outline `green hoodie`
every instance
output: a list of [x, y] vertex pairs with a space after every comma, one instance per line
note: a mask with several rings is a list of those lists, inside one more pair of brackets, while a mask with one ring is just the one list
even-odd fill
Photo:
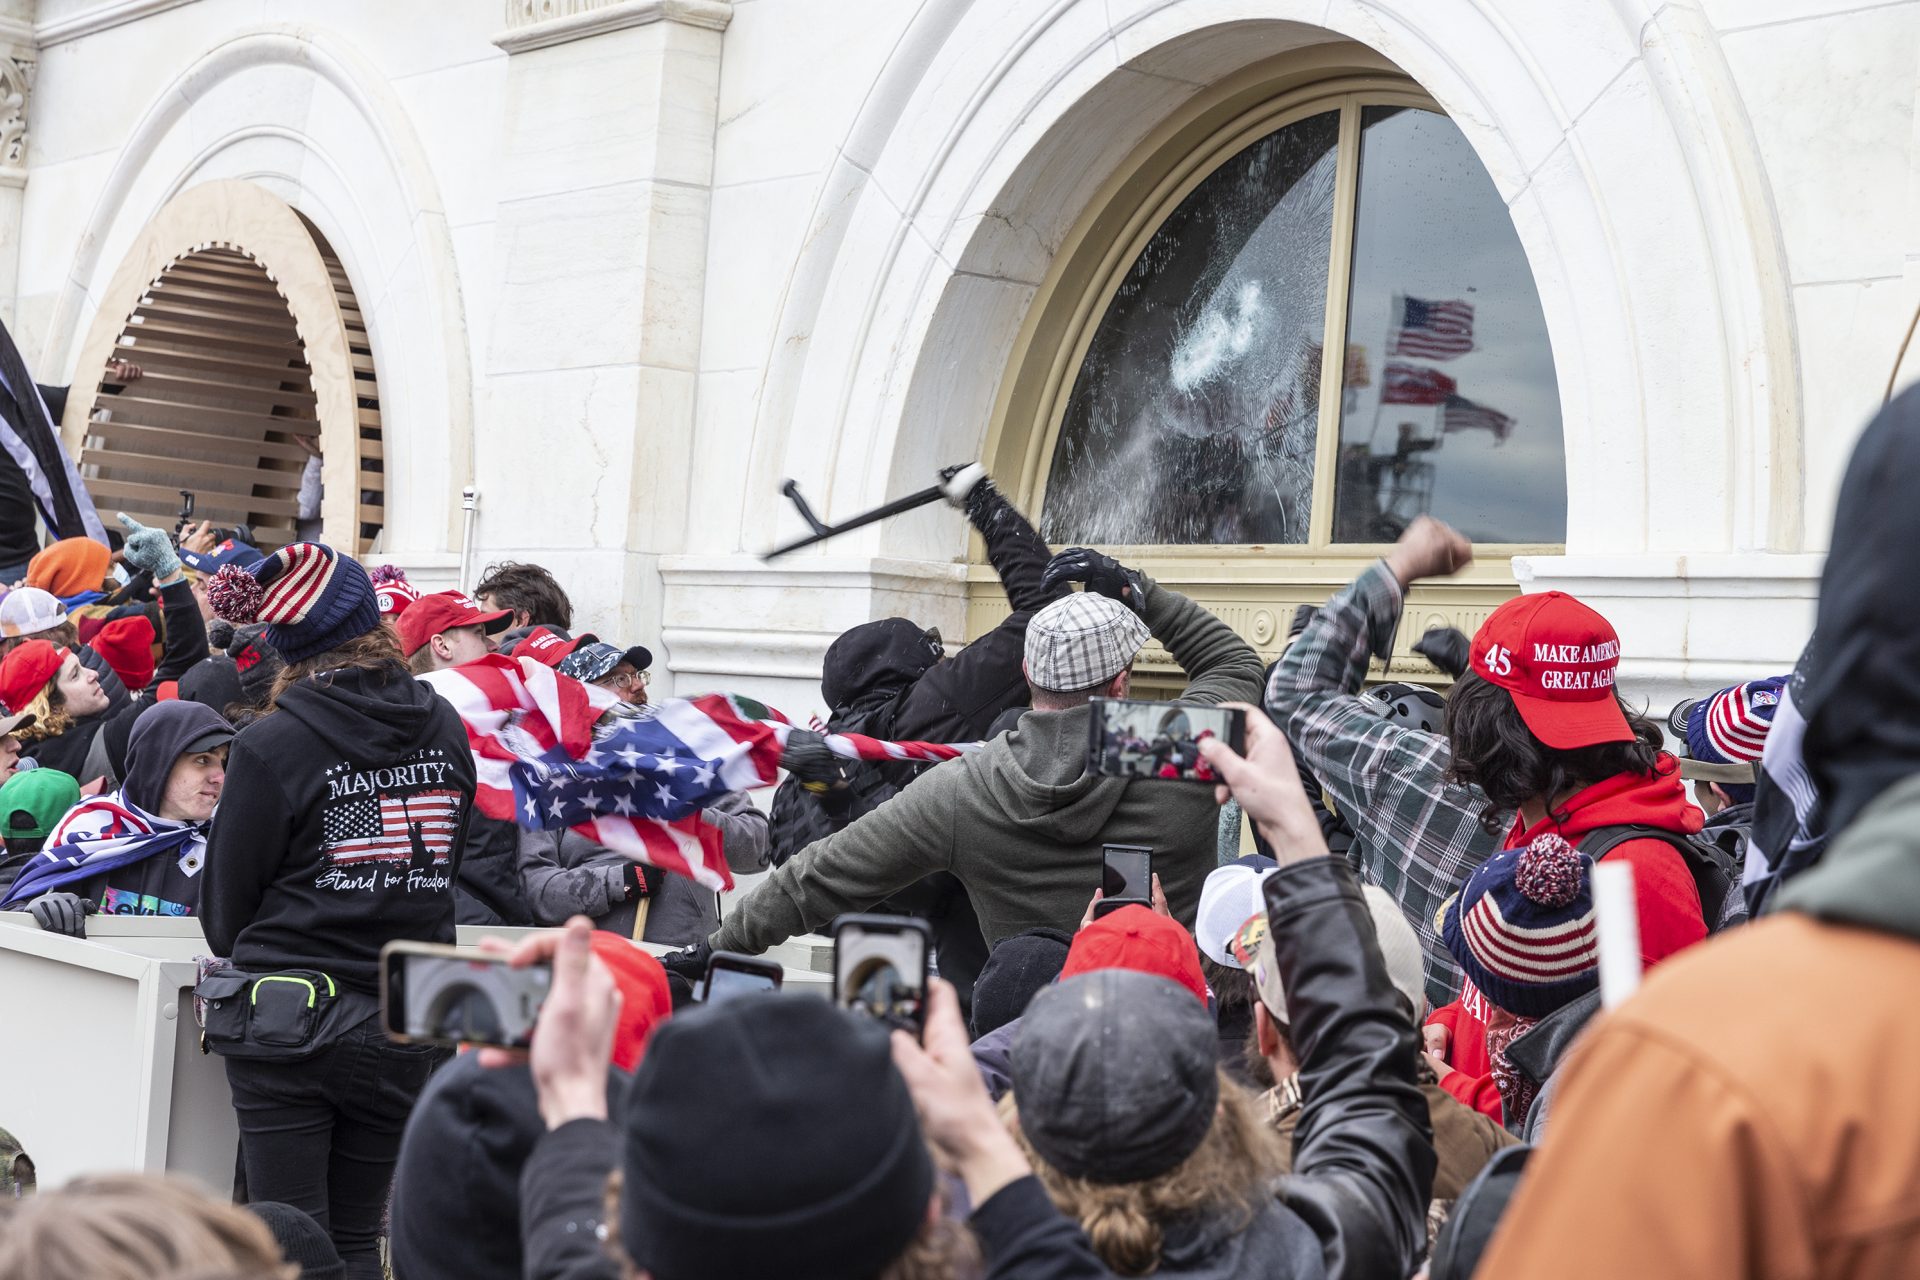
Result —
[[[1173, 917], [1192, 927], [1203, 880], [1214, 867], [1218, 810], [1212, 788], [1188, 782], [1122, 779], [1086, 773], [1089, 708], [1028, 712], [1012, 730], [977, 751], [931, 769], [889, 801], [836, 834], [802, 849], [737, 905], [711, 940], [713, 947], [756, 954], [796, 934], [819, 928], [844, 912], [865, 910], [930, 873], [951, 870], [966, 887], [988, 945], [1035, 926], [1074, 930], [1100, 884], [1103, 843], [1150, 845]], [[1191, 679], [1181, 701], [1199, 704], [1258, 700], [1263, 674], [1259, 656], [1223, 622], [1177, 592], [1155, 585], [1149, 588], [1143, 620]]]

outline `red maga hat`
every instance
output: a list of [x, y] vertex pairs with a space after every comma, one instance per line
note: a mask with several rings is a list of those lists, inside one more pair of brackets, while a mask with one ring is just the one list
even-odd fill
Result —
[[407, 607], [395, 621], [404, 654], [410, 658], [434, 636], [460, 627], [481, 625], [489, 635], [506, 629], [512, 618], [512, 611], [487, 611], [466, 594], [457, 590], [424, 595]]
[[530, 657], [549, 667], [557, 667], [562, 660], [584, 644], [597, 643], [597, 637], [590, 633], [572, 636], [565, 629], [544, 625], [533, 628], [515, 647], [509, 656], [515, 659]]
[[1509, 692], [1527, 728], [1546, 746], [1565, 751], [1604, 743], [1630, 741], [1635, 738], [1615, 695], [1615, 675], [1621, 649], [1616, 632], [1603, 616], [1571, 596], [1555, 591], [1518, 597], [1497, 608], [1476, 633], [1471, 649], [1470, 670]]

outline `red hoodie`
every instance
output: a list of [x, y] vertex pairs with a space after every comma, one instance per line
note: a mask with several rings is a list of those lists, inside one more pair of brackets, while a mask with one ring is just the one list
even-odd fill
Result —
[[[1688, 801], [1675, 758], [1661, 752], [1653, 779], [1624, 773], [1579, 791], [1560, 808], [1560, 821], [1551, 815], [1529, 828], [1517, 816], [1504, 848], [1523, 846], [1544, 833], [1559, 833], [1576, 846], [1588, 832], [1612, 826], [1640, 825], [1693, 835], [1703, 829], [1703, 814]], [[1647, 969], [1706, 937], [1707, 931], [1695, 881], [1683, 858], [1671, 845], [1656, 839], [1634, 839], [1617, 846], [1605, 858], [1633, 865], [1643, 967]], [[1485, 1022], [1473, 1009], [1470, 995], [1432, 1013], [1427, 1024], [1445, 1026], [1450, 1033], [1451, 1062], [1457, 1068], [1442, 1079], [1442, 1086], [1463, 1102], [1498, 1120], [1501, 1116], [1500, 1096], [1493, 1084], [1484, 1044]]]

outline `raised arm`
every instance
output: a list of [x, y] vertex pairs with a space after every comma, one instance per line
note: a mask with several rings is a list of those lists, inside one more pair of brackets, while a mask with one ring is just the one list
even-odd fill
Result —
[[710, 940], [714, 948], [757, 954], [793, 936], [821, 927], [843, 912], [864, 910], [934, 871], [949, 869], [952, 796], [955, 787], [966, 783], [964, 757], [941, 764], [887, 802], [837, 833], [812, 844], [781, 865], [736, 906]]

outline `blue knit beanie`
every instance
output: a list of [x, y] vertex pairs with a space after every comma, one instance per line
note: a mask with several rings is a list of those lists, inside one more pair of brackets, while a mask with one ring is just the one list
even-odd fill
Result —
[[1545, 834], [1525, 847], [1498, 852], [1476, 869], [1461, 892], [1442, 906], [1440, 924], [1443, 941], [1474, 985], [1495, 1005], [1518, 1017], [1542, 1018], [1595, 988], [1598, 982], [1597, 933], [1590, 879], [1594, 863], [1557, 834]]
[[322, 654], [377, 628], [381, 622], [376, 594], [364, 568], [323, 543], [296, 543], [283, 547], [248, 570], [236, 565], [225, 566], [208, 582], [207, 596], [217, 615], [238, 626], [267, 622], [264, 638], [289, 664]]

